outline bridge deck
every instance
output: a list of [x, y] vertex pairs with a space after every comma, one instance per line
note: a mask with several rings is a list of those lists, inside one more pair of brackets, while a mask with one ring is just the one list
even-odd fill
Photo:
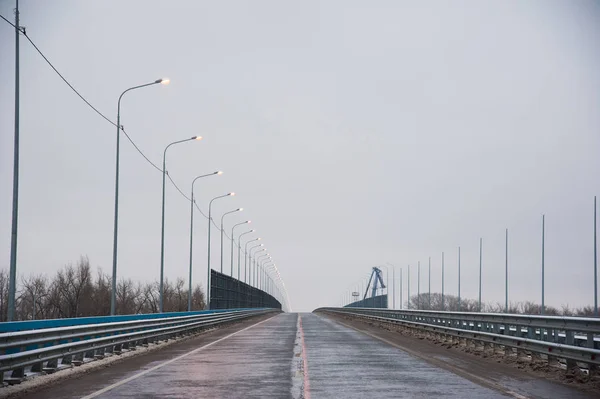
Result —
[[[435, 366], [424, 360], [411, 356], [401, 349], [319, 315], [302, 313], [300, 329], [297, 314], [280, 314], [266, 320], [245, 322], [241, 327], [221, 329], [152, 353], [132, 358], [104, 369], [95, 370], [81, 377], [25, 396], [29, 398], [59, 397], [64, 398], [140, 398], [149, 397], [218, 398], [412, 398], [419, 397], [494, 398], [505, 397], [505, 393], [478, 384], [449, 371]], [[573, 390], [568, 397], [587, 397]], [[554, 391], [549, 391], [547, 397], [552, 397]], [[517, 394], [508, 396], [526, 397]]]

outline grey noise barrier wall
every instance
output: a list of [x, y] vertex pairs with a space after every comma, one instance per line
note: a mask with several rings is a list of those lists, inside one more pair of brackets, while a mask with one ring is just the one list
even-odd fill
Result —
[[211, 269], [210, 306], [210, 310], [219, 309], [237, 309], [264, 308], [281, 309], [282, 305], [276, 298], [264, 291], [224, 274]]

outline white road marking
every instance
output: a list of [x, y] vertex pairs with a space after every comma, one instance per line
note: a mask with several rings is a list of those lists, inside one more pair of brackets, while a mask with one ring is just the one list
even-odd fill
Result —
[[257, 326], [270, 320], [272, 317], [230, 334], [215, 341], [209, 343], [184, 354], [164, 362], [118, 382], [90, 394], [81, 399], [91, 399], [134, 380], [147, 374], [188, 356], [198, 352], [233, 336]]

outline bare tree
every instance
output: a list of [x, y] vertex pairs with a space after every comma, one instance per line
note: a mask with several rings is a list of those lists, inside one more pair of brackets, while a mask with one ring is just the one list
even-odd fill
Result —
[[42, 275], [32, 275], [27, 278], [22, 279], [22, 288], [20, 297], [19, 306], [17, 312], [19, 320], [29, 320], [42, 319], [46, 318], [46, 314], [47, 306], [45, 306], [45, 301], [48, 294], [47, 291], [48, 282], [46, 277]]

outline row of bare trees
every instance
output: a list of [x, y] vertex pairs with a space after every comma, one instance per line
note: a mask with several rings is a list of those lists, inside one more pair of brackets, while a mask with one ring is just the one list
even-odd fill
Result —
[[[99, 269], [94, 273], [87, 257], [81, 257], [77, 263], [64, 266], [51, 278], [43, 274], [31, 275], [18, 279], [15, 319], [20, 320], [65, 318], [93, 316], [105, 316], [110, 314], [111, 277]], [[116, 297], [116, 314], [130, 314], [157, 313], [159, 309], [159, 282], [145, 283], [135, 282], [130, 279], [121, 279], [117, 282]], [[178, 278], [174, 283], [166, 279], [163, 285], [163, 307], [165, 312], [188, 311], [188, 289], [185, 279]], [[9, 279], [7, 270], [0, 270], [0, 321], [7, 321]], [[192, 292], [192, 310], [201, 310], [205, 308], [205, 295], [200, 286], [196, 285]]]
[[[422, 293], [419, 295], [414, 295], [410, 297], [410, 309], [418, 309], [423, 310], [479, 312], [479, 304], [478, 300], [461, 298], [460, 305], [457, 296], [451, 295], [444, 295], [443, 302], [441, 293], [431, 293], [431, 297], [428, 293]], [[560, 309], [549, 306], [545, 306], [544, 311], [544, 315], [571, 316], [581, 316], [590, 317], [594, 315], [594, 310], [592, 306], [587, 306], [579, 308], [570, 308], [569, 306], [563, 305]], [[523, 302], [510, 302], [508, 308], [508, 313], [515, 314], [520, 314], [537, 315], [541, 314], [541, 305], [528, 301]], [[505, 303], [481, 303], [481, 312], [498, 313], [503, 313], [505, 310]]]

